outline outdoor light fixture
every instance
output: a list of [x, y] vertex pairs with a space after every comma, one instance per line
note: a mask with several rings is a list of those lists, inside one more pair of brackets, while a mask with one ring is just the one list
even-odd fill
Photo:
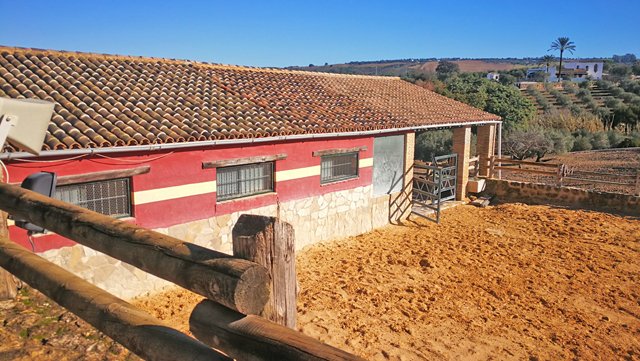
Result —
[[[55, 173], [49, 172], [39, 172], [30, 175], [24, 179], [20, 186], [23, 188], [28, 189], [51, 198], [55, 195], [56, 181], [57, 178]], [[46, 229], [21, 219], [15, 219], [15, 225], [26, 230], [31, 234], [36, 233], [44, 233]]]
[[[19, 149], [36, 155], [40, 153], [53, 112], [55, 104], [51, 102], [37, 99], [20, 99], [0, 98], [0, 149], [4, 148], [7, 141]], [[22, 188], [28, 189], [50, 197], [54, 196], [56, 184], [56, 173], [40, 172], [28, 176], [21, 184]], [[16, 219], [15, 225], [29, 231], [29, 235], [36, 233], [43, 233], [45, 229], [24, 220]]]
[[6, 141], [20, 149], [35, 155], [39, 154], [45, 139], [46, 132], [54, 110], [54, 103], [47, 101], [35, 99], [18, 99], [0, 98], [0, 146], [4, 147]]

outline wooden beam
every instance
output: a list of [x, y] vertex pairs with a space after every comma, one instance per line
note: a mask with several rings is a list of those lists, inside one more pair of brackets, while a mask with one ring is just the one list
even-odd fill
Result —
[[203, 162], [201, 167], [204, 169], [232, 166], [242, 165], [256, 163], [261, 163], [273, 161], [282, 160], [287, 158], [287, 154], [275, 154], [277, 155], [258, 156], [242, 158], [228, 159]]
[[88, 173], [75, 175], [63, 176], [57, 177], [57, 185], [65, 185], [81, 183], [98, 181], [121, 178], [125, 178], [148, 173], [150, 172], [150, 166], [144, 166], [128, 169], [111, 170], [105, 171]]
[[296, 280], [294, 230], [292, 226], [273, 217], [269, 217], [245, 214], [240, 216], [232, 231], [233, 247], [234, 256], [252, 261], [267, 268], [271, 277], [270, 300], [266, 305], [264, 311], [259, 315], [269, 320], [288, 327], [294, 329], [296, 325]]
[[[12, 274], [1, 268], [0, 269], [0, 301], [13, 299], [17, 296], [18, 284]], [[7, 213], [0, 211], [0, 237], [4, 237], [8, 238], [9, 234], [7, 220]], [[4, 172], [0, 172], [0, 183], [4, 182]]]
[[265, 268], [255, 263], [236, 258], [165, 235], [73, 205], [49, 198], [14, 185], [0, 184], [0, 208], [17, 217], [38, 225], [93, 249], [104, 253], [183, 287], [245, 314], [255, 314], [262, 311], [269, 298], [269, 275]]
[[502, 166], [505, 166], [505, 164], [526, 165], [527, 165], [550, 168], [558, 168], [561, 164], [546, 163], [527, 161], [513, 159], [505, 158], [499, 158], [495, 157], [495, 162], [503, 162]]
[[246, 361], [318, 361], [323, 360], [340, 361], [364, 361], [364, 359], [323, 343], [301, 333], [254, 315], [246, 316], [233, 311], [205, 299], [197, 305], [192, 313], [189, 321], [190, 330], [195, 337], [207, 344], [222, 351], [235, 359]]
[[347, 153], [352, 153], [357, 152], [364, 151], [368, 150], [366, 146], [358, 146], [360, 147], [346, 148], [339, 148], [316, 151], [315, 151], [311, 154], [315, 157], [330, 155], [340, 154]]
[[170, 327], [141, 310], [78, 277], [16, 244], [5, 237], [0, 237], [0, 266], [4, 267], [24, 281], [95, 327], [128, 349], [146, 360], [168, 361], [173, 360], [231, 360], [225, 356], [202, 343]]
[[520, 168], [516, 168], [501, 166], [494, 166], [494, 170], [499, 170], [517, 172], [529, 173], [545, 175], [554, 176], [558, 175], [557, 174], [557, 172], [548, 171], [533, 169]]

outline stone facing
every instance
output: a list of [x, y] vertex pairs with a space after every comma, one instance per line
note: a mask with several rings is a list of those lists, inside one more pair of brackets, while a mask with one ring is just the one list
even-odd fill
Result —
[[[280, 203], [239, 212], [232, 213], [154, 230], [191, 243], [226, 253], [232, 254], [232, 229], [241, 214], [251, 214], [280, 217], [284, 221], [293, 225], [295, 232], [296, 251], [317, 242], [361, 234], [383, 226], [389, 223], [389, 211], [391, 199], [397, 198], [398, 194], [381, 196], [373, 198], [371, 185], [307, 198]], [[121, 298], [129, 299], [146, 294], [156, 293], [174, 285], [125, 263], [79, 244], [45, 252], [40, 255], [99, 287]]]
[[640, 196], [636, 196], [618, 193], [603, 192], [588, 190], [572, 187], [562, 187], [544, 184], [511, 181], [491, 179], [487, 179], [487, 185], [484, 193], [496, 196], [500, 201], [507, 202], [520, 202], [534, 204], [547, 204], [564, 206], [578, 208], [609, 211], [636, 216], [640, 216]]

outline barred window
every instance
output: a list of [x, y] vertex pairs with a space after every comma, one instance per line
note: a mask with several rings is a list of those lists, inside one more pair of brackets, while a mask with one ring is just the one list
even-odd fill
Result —
[[131, 216], [130, 178], [121, 178], [101, 181], [64, 185], [57, 187], [55, 198], [73, 204], [107, 215], [118, 218]]
[[352, 152], [350, 153], [346, 153], [327, 155], [321, 157], [321, 183], [324, 184], [349, 179], [354, 178], [358, 176], [358, 152]]
[[266, 162], [264, 163], [259, 163], [225, 167], [218, 167], [216, 170], [217, 175], [216, 179], [217, 195], [217, 199], [221, 201], [243, 197], [274, 191], [273, 176], [273, 162]]

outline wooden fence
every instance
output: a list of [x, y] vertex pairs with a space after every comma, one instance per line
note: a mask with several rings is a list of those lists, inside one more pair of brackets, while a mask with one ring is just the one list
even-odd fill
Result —
[[636, 169], [636, 175], [630, 175], [602, 172], [594, 172], [581, 170], [562, 164], [545, 163], [502, 158], [493, 156], [490, 160], [490, 178], [501, 178], [497, 175], [502, 171], [520, 173], [527, 173], [541, 175], [553, 178], [559, 187], [564, 185], [568, 182], [578, 182], [588, 184], [601, 184], [628, 187], [633, 190], [633, 195], [640, 195], [640, 169]]
[[[190, 327], [197, 340], [185, 335], [125, 302], [27, 250], [4, 237], [0, 237], [0, 266], [32, 286], [144, 359], [151, 360], [230, 360], [229, 356], [239, 360], [363, 360], [358, 357], [320, 342], [284, 326], [257, 316], [263, 314], [287, 325], [295, 325], [295, 276], [292, 229], [287, 224], [270, 217], [245, 216], [238, 224], [248, 229], [234, 229], [234, 244], [238, 239], [238, 251], [256, 262], [224, 254], [192, 244], [26, 190], [14, 185], [0, 184], [0, 209], [132, 265], [204, 296], [208, 299], [197, 307], [190, 317]], [[284, 282], [289, 287], [283, 287], [281, 277], [287, 278]], [[283, 264], [282, 259], [290, 260]]]

